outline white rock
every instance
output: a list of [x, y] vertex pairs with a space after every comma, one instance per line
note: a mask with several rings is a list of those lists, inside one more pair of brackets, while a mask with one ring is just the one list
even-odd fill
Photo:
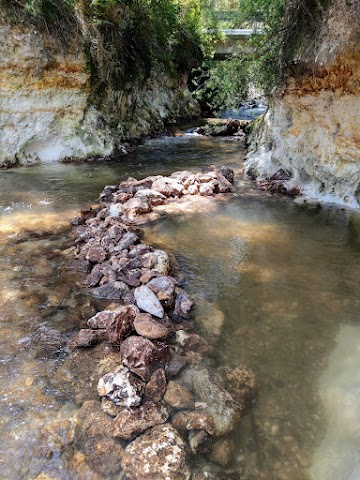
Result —
[[138, 307], [141, 310], [151, 314], [161, 319], [164, 315], [164, 310], [159, 300], [154, 292], [148, 287], [145, 285], [135, 289], [134, 294], [135, 299]]

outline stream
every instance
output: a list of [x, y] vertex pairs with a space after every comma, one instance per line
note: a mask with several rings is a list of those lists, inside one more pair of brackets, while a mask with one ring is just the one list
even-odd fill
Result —
[[0, 383], [0, 480], [98, 480], [104, 477], [90, 473], [73, 454], [72, 437], [75, 416], [84, 399], [96, 398], [97, 373], [92, 371], [91, 350], [72, 350], [69, 345], [74, 334], [95, 311], [95, 301], [82, 289], [82, 275], [69, 270], [62, 251], [70, 246], [70, 222], [80, 208], [94, 202], [105, 184], [116, 184], [130, 176], [141, 178], [154, 174], [166, 174], [183, 169], [196, 171], [209, 164], [225, 164], [235, 169], [236, 192], [225, 201], [218, 201], [214, 210], [167, 217], [144, 227], [144, 241], [174, 254], [184, 274], [184, 287], [195, 299], [197, 329], [215, 345], [219, 364], [244, 364], [255, 372], [259, 386], [259, 394], [253, 407], [242, 420], [234, 435], [235, 449], [231, 470], [239, 480], [360, 480], [360, 214], [331, 207], [306, 207], [295, 204], [292, 199], [258, 191], [239, 173], [245, 151], [241, 143], [234, 140], [185, 135], [150, 140], [119, 161], [55, 164], [5, 170], [0, 173]]

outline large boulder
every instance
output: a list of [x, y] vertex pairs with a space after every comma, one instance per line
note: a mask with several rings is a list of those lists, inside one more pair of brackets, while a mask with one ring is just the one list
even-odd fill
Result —
[[99, 396], [108, 398], [110, 400], [117, 406], [134, 407], [141, 403], [143, 386], [141, 382], [132, 374], [128, 368], [124, 366], [119, 366], [114, 372], [108, 373], [99, 380], [97, 388]]
[[126, 478], [130, 480], [190, 480], [190, 472], [186, 462], [185, 444], [175, 429], [168, 425], [162, 425], [153, 428], [133, 441], [125, 450], [121, 464]]
[[164, 367], [168, 352], [168, 348], [164, 343], [158, 342], [153, 342], [148, 339], [138, 336], [129, 336], [122, 344], [120, 350], [123, 363], [133, 372], [141, 377], [145, 381], [149, 380], [153, 372], [159, 368]]
[[143, 405], [129, 409], [125, 408], [121, 411], [113, 421], [111, 435], [114, 437], [118, 437], [125, 440], [129, 440], [151, 428], [151, 427], [165, 423], [169, 416], [169, 413], [165, 405], [161, 403], [148, 402]]

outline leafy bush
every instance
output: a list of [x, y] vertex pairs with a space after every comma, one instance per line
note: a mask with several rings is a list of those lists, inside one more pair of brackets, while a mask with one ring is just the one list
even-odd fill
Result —
[[[199, 100], [213, 110], [239, 106], [242, 101], [246, 101], [250, 95], [249, 91], [251, 87], [268, 94], [278, 81], [280, 69], [280, 51], [283, 33], [285, 6], [285, 0], [240, 0], [233, 11], [232, 20], [227, 21], [226, 27], [249, 27], [255, 19], [262, 27], [261, 34], [253, 35], [246, 46], [239, 46], [235, 54], [231, 57], [222, 61], [213, 61], [207, 59], [195, 76], [195, 94]], [[204, 0], [205, 18], [209, 18], [208, 6]], [[217, 14], [213, 12], [213, 18]]]

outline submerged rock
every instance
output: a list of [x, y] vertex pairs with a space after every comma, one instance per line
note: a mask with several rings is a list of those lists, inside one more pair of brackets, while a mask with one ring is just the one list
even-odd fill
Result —
[[189, 296], [184, 292], [183, 291], [179, 291], [176, 296], [175, 306], [173, 314], [174, 318], [178, 321], [180, 321], [183, 319], [189, 319], [191, 314], [191, 311], [193, 307], [193, 302]]
[[152, 427], [165, 423], [169, 416], [169, 413], [165, 405], [160, 403], [148, 402], [143, 405], [129, 409], [126, 408], [121, 411], [113, 421], [111, 435], [114, 437], [118, 437], [125, 440], [129, 440], [142, 433]]
[[142, 386], [140, 381], [133, 376], [128, 368], [124, 366], [119, 366], [114, 372], [105, 374], [99, 381], [97, 389], [98, 393], [101, 397], [106, 397], [116, 405], [130, 408], [140, 404], [142, 399]]
[[190, 480], [190, 472], [186, 462], [185, 444], [176, 430], [172, 427], [167, 425], [157, 426], [153, 428], [133, 441], [125, 450], [121, 463], [125, 476], [130, 480]]
[[204, 430], [211, 435], [214, 435], [216, 431], [215, 424], [213, 416], [205, 411], [190, 411], [188, 412], [180, 412], [176, 414], [173, 418], [172, 422], [175, 427], [179, 430], [185, 430], [189, 431], [196, 430]]
[[165, 402], [172, 407], [178, 409], [194, 409], [194, 401], [193, 396], [189, 390], [178, 382], [170, 381], [168, 384], [166, 392], [164, 398]]
[[106, 339], [106, 330], [97, 330], [81, 329], [74, 338], [72, 343], [77, 347], [88, 347], [93, 346], [102, 341]]
[[150, 378], [152, 373], [160, 367], [165, 366], [168, 348], [164, 343], [158, 342], [152, 342], [148, 339], [137, 336], [129, 336], [122, 344], [120, 349], [122, 361], [131, 371], [140, 376], [143, 380], [148, 381]]
[[144, 391], [144, 402], [148, 401], [159, 402], [163, 397], [165, 393], [167, 384], [166, 380], [165, 369], [157, 369], [152, 375], [149, 381], [146, 385]]
[[85, 457], [86, 462], [96, 473], [106, 476], [112, 476], [120, 472], [123, 453], [123, 449], [119, 443], [109, 435], [111, 431], [112, 421], [108, 415], [101, 409], [99, 402], [95, 401], [86, 401], [79, 411], [77, 417], [78, 423], [75, 430], [75, 446]]
[[[231, 369], [219, 369], [219, 371], [215, 371], [205, 368], [193, 367], [184, 372], [182, 379], [189, 384], [200, 400], [207, 403], [206, 411], [211, 414], [214, 420], [216, 436], [222, 436], [232, 431], [241, 417], [250, 401], [255, 396], [256, 392], [255, 378], [253, 373], [247, 368], [245, 372], [241, 369], [234, 374], [237, 379], [232, 382], [227, 380], [227, 372], [231, 376]], [[239, 388], [231, 388], [231, 382], [234, 386], [239, 385]], [[241, 378], [244, 378], [244, 383], [242, 387]], [[241, 376], [244, 372], [244, 377]]]

